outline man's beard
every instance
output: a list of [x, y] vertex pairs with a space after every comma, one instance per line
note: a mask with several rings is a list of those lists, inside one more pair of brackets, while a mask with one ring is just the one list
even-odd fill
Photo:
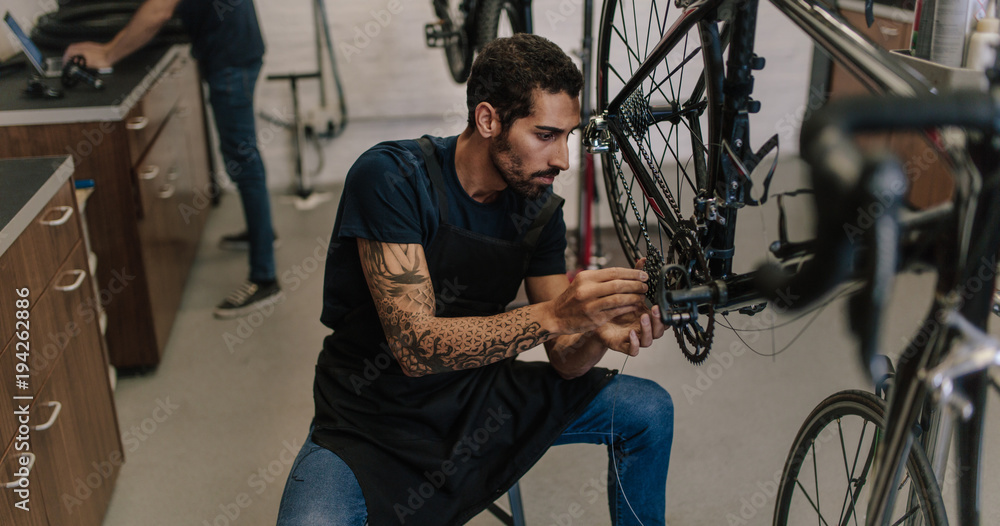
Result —
[[522, 167], [523, 161], [513, 150], [508, 139], [508, 135], [505, 130], [490, 143], [489, 152], [491, 160], [505, 182], [516, 194], [528, 200], [535, 200], [542, 196], [547, 189], [547, 185], [536, 183], [535, 179], [541, 177], [556, 177], [560, 171], [556, 168], [539, 171], [530, 174], [525, 174]]

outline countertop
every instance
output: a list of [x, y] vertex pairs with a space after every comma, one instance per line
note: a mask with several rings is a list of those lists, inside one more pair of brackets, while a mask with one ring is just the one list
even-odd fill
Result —
[[34, 69], [24, 68], [0, 77], [0, 126], [30, 125], [84, 122], [117, 121], [123, 119], [173, 59], [180, 54], [188, 54], [190, 45], [184, 44], [149, 47], [133, 54], [116, 64], [113, 73], [100, 76], [106, 85], [103, 90], [97, 90], [81, 82], [72, 88], [63, 88], [59, 78], [43, 79], [47, 85], [64, 89], [65, 97], [58, 99], [40, 99], [27, 97], [23, 92]]
[[5, 252], [71, 176], [73, 172], [73, 162], [70, 156], [43, 157], [0, 160], [0, 238], [0, 256]]

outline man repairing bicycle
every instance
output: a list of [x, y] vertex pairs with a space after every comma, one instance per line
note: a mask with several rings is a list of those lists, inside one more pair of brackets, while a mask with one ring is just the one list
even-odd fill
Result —
[[[334, 331], [325, 339], [316, 370], [314, 390], [316, 409], [313, 425], [288, 477], [279, 512], [278, 525], [462, 524], [487, 507], [523, 475], [552, 444], [601, 443], [609, 446], [609, 503], [613, 525], [664, 524], [665, 486], [673, 428], [673, 407], [669, 395], [656, 383], [594, 367], [609, 349], [633, 356], [664, 333], [658, 310], [645, 308], [646, 274], [640, 269], [611, 268], [581, 272], [570, 284], [564, 267], [565, 231], [560, 199], [550, 189], [556, 175], [568, 169], [568, 139], [579, 123], [582, 76], [567, 55], [543, 37], [523, 34], [489, 43], [475, 61], [468, 84], [469, 124], [461, 136], [380, 143], [361, 156], [348, 173], [327, 260], [322, 321]], [[515, 361], [516, 354], [544, 343], [550, 362]], [[505, 313], [523, 281], [531, 304]]]

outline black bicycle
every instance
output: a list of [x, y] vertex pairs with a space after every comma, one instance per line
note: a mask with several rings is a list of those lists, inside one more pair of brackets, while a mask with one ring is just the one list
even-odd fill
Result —
[[433, 0], [433, 8], [438, 20], [425, 26], [425, 39], [427, 46], [444, 48], [450, 73], [455, 82], [464, 83], [468, 78], [475, 53], [487, 43], [499, 37], [508, 36], [518, 33], [528, 33], [532, 32], [531, 7], [531, 0]]
[[[753, 73], [766, 65], [754, 52], [757, 0], [681, 0], [674, 2], [605, 0], [598, 46], [597, 113], [589, 122], [583, 138], [590, 152], [603, 154], [604, 177], [617, 234], [631, 263], [646, 256], [648, 269], [662, 278], [649, 292], [690, 362], [703, 363], [712, 346], [717, 311], [756, 315], [770, 300], [790, 309], [807, 307], [843, 282], [857, 283], [849, 303], [851, 327], [861, 342], [862, 362], [873, 371], [877, 392], [847, 391], [828, 398], [813, 411], [796, 437], [781, 479], [774, 524], [947, 524], [938, 484], [951, 433], [949, 411], [956, 407], [964, 418], [955, 423], [960, 479], [961, 525], [978, 525], [979, 454], [987, 380], [984, 364], [974, 368], [968, 341], [990, 354], [982, 333], [991, 308], [1000, 228], [1000, 180], [996, 147], [998, 101], [982, 93], [932, 97], [929, 84], [845, 23], [830, 4], [800, 0], [772, 0], [772, 4], [812, 38], [818, 46], [883, 98], [830, 104], [803, 127], [799, 154], [812, 166], [812, 194], [818, 222], [815, 240], [790, 241], [784, 223], [778, 225], [779, 239], [769, 247], [774, 264], [742, 275], [733, 271], [737, 212], [765, 203], [775, 163], [766, 161], [777, 144], [775, 137], [756, 148], [750, 147], [750, 117], [761, 105], [752, 99]], [[853, 144], [854, 132], [922, 129], [961, 126], [963, 136], [939, 152], [954, 170], [958, 186], [953, 202], [925, 211], [908, 210], [903, 201], [907, 180], [897, 162], [863, 155]], [[937, 298], [919, 334], [895, 364], [877, 354], [882, 308], [895, 272], [915, 265], [938, 270]], [[862, 224], [858, 209], [879, 211]], [[992, 281], [983, 286], [979, 271]], [[966, 290], [978, 278], [981, 287]]]

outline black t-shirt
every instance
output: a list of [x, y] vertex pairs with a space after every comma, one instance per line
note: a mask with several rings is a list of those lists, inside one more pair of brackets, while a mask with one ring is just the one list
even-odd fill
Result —
[[[338, 210], [325, 268], [324, 301], [321, 322], [333, 329], [344, 315], [371, 299], [361, 268], [356, 237], [390, 243], [431, 245], [440, 223], [438, 195], [431, 185], [418, 143], [412, 140], [382, 142], [361, 155], [349, 171]], [[448, 223], [486, 236], [512, 241], [520, 241], [536, 212], [531, 210], [547, 199], [547, 194], [537, 201], [525, 201], [508, 188], [493, 203], [480, 203], [471, 198], [462, 188], [457, 176], [454, 161], [458, 136], [440, 138], [428, 136], [437, 148], [447, 195]], [[526, 276], [541, 276], [565, 273], [566, 228], [560, 207], [543, 229], [527, 271]]]
[[192, 41], [192, 56], [198, 60], [202, 72], [216, 71], [227, 66], [245, 66], [260, 60], [264, 54], [265, 48], [258, 22], [253, 0], [181, 0], [174, 13], [180, 18]]

